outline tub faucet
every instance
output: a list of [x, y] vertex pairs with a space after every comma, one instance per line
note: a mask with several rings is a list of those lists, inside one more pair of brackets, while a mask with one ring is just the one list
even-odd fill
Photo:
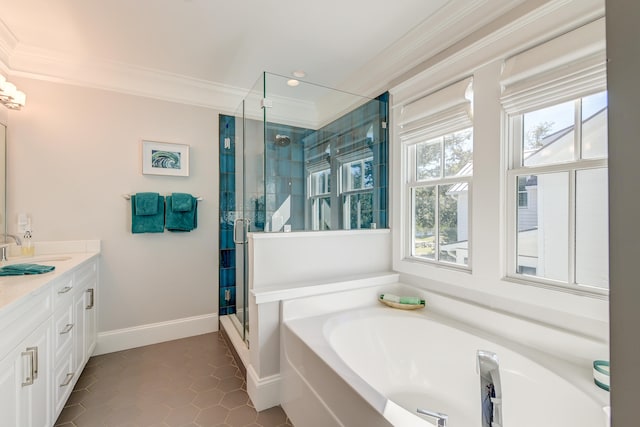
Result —
[[422, 409], [418, 408], [417, 413], [431, 417], [438, 419], [437, 420], [437, 427], [446, 427], [447, 425], [448, 415], [441, 413]]
[[477, 372], [480, 376], [481, 390], [481, 408], [482, 418], [481, 423], [482, 427], [493, 427], [502, 425], [502, 390], [500, 378], [499, 359], [495, 353], [484, 350], [477, 350]]

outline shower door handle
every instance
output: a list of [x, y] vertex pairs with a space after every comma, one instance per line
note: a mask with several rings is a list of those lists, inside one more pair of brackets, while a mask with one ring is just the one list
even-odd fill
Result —
[[[234, 221], [233, 234], [233, 239], [235, 244], [244, 244], [248, 243], [248, 236], [250, 221], [250, 219], [239, 218]], [[237, 235], [238, 225], [239, 222], [242, 222], [242, 232], [243, 234], [242, 239], [237, 239]]]
[[235, 244], [245, 244], [244, 239], [242, 240], [237, 239], [237, 235], [238, 225], [239, 222], [243, 222], [245, 221], [241, 218], [239, 218], [234, 220], [233, 231], [233, 240]]

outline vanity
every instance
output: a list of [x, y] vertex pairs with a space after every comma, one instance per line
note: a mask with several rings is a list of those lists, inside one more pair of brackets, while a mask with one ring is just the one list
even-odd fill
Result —
[[52, 427], [56, 421], [96, 345], [97, 327], [98, 276], [100, 245], [99, 241], [81, 241], [44, 245], [35, 257], [9, 258], [8, 263], [21, 262], [56, 266], [52, 272], [37, 275], [0, 277], [0, 427]]

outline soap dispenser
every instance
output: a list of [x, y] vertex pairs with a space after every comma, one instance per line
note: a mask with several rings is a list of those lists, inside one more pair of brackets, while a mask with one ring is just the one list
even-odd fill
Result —
[[30, 219], [24, 233], [22, 244], [21, 252], [23, 256], [35, 256], [35, 247], [33, 246], [31, 228], [31, 222]]

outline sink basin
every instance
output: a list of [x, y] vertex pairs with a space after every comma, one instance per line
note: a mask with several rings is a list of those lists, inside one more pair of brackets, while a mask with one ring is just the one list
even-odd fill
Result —
[[67, 261], [71, 259], [71, 256], [63, 255], [57, 255], [54, 254], [50, 255], [45, 255], [29, 257], [10, 257], [8, 261], [0, 264], [0, 266], [4, 265], [8, 265], [24, 263], [28, 263], [33, 264], [53, 262]]

